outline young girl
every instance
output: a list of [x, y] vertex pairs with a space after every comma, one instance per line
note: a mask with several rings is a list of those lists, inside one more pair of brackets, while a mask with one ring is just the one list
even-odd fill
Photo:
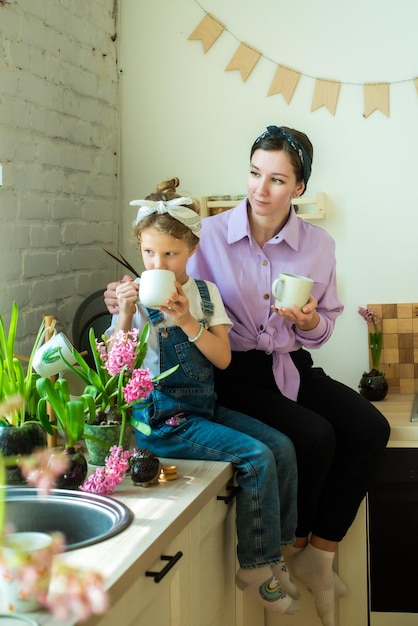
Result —
[[139, 206], [134, 233], [138, 240], [145, 269], [171, 269], [176, 277], [171, 296], [160, 309], [147, 309], [138, 303], [138, 285], [131, 281], [119, 283], [116, 292], [120, 313], [115, 316], [108, 334], [142, 327], [149, 321], [151, 329], [143, 367], [149, 368], [152, 377], [179, 363], [175, 372], [158, 383], [147, 399], [145, 408], [135, 411], [135, 418], [139, 417], [151, 426], [153, 432], [147, 437], [136, 431], [137, 444], [160, 457], [197, 459], [232, 462], [240, 489], [236, 498], [237, 551], [240, 568], [236, 577], [238, 587], [253, 594], [267, 608], [280, 613], [293, 613], [297, 607], [298, 590], [289, 577], [281, 552], [281, 545], [291, 545], [295, 539], [297, 470], [293, 445], [287, 437], [257, 420], [217, 405], [212, 366], [223, 369], [229, 365], [231, 354], [227, 332], [232, 325], [226, 313], [217, 287], [209, 281], [195, 281], [186, 274], [186, 263], [198, 247], [201, 223], [197, 207], [192, 199], [181, 197], [175, 192], [180, 180], [176, 178], [159, 184], [156, 192], [145, 199], [130, 203]]

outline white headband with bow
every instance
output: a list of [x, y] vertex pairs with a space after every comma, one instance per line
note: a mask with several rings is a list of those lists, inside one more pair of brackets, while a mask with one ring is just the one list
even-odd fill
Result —
[[130, 202], [130, 206], [139, 206], [137, 217], [134, 223], [136, 227], [145, 217], [155, 213], [162, 214], [167, 213], [172, 217], [190, 229], [193, 234], [200, 238], [201, 222], [200, 216], [194, 211], [184, 206], [194, 202], [191, 198], [182, 197], [167, 201], [134, 200]]

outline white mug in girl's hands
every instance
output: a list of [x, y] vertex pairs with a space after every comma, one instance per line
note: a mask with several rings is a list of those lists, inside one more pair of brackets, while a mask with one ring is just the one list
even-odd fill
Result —
[[281, 273], [277, 279], [272, 283], [272, 294], [275, 298], [275, 307], [278, 308], [284, 307], [290, 309], [294, 306], [300, 309], [307, 303], [314, 283], [312, 279], [299, 275], [285, 273]]
[[171, 294], [177, 290], [174, 284], [176, 279], [175, 274], [171, 270], [159, 269], [152, 269], [143, 271], [140, 278], [136, 278], [134, 282], [139, 284], [139, 303], [149, 308], [158, 308], [166, 305], [166, 301], [170, 298]]

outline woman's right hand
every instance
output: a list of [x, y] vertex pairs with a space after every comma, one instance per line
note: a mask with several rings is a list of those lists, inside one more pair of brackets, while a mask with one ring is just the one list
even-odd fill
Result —
[[131, 276], [125, 275], [121, 280], [109, 283], [104, 293], [104, 301], [107, 308], [110, 314], [119, 314], [119, 305], [117, 297], [116, 292], [117, 287], [123, 283], [129, 282], [133, 282], [133, 278]]

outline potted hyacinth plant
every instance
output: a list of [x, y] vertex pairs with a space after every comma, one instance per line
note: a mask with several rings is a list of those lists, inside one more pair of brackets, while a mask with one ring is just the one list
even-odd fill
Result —
[[358, 312], [365, 321], [370, 329], [368, 334], [371, 368], [368, 372], [364, 371], [359, 384], [359, 390], [361, 395], [372, 401], [378, 401], [384, 399], [388, 392], [388, 384], [384, 374], [379, 369], [383, 339], [383, 334], [380, 327], [381, 321], [370, 306], [366, 307], [359, 307]]
[[82, 399], [91, 398], [90, 402], [94, 404], [95, 410], [91, 410], [91, 403], [85, 412], [86, 422], [84, 429], [85, 443], [90, 456], [90, 464], [95, 465], [104, 465], [106, 457], [111, 447], [115, 445], [127, 450], [131, 439], [133, 425], [145, 434], [151, 433], [148, 424], [132, 422], [131, 408], [144, 400], [153, 388], [155, 382], [171, 374], [177, 366], [151, 379], [149, 370], [141, 368], [147, 348], [147, 342], [150, 325], [146, 324], [141, 332], [137, 329], [127, 332], [121, 331], [110, 339], [97, 340], [91, 327], [89, 334], [89, 341], [94, 361], [95, 367], [91, 368], [79, 353], [75, 351], [76, 365], [67, 364], [68, 368], [83, 380], [85, 386]]
[[[33, 358], [41, 340], [44, 329], [44, 321], [41, 323], [29, 358], [19, 356], [16, 352], [16, 342], [19, 314], [17, 302], [13, 302], [9, 327], [6, 327], [2, 316], [0, 316], [0, 401], [3, 407], [3, 413], [0, 417], [0, 452], [6, 456], [15, 456], [19, 454], [29, 454], [35, 447], [46, 446], [46, 435], [36, 416], [36, 408], [39, 397], [36, 386], [36, 380], [40, 377], [33, 371], [32, 364]], [[8, 483], [23, 482], [19, 469], [9, 463], [6, 469]]]
[[[44, 429], [52, 437], [56, 431], [60, 434], [64, 442], [63, 449], [69, 460], [69, 467], [56, 481], [56, 487], [71, 489], [76, 488], [83, 482], [87, 475], [88, 467], [86, 458], [81, 447], [81, 440], [86, 436], [84, 432], [86, 415], [94, 416], [95, 412], [94, 401], [90, 395], [84, 395], [78, 399], [71, 399], [68, 382], [65, 378], [58, 378], [54, 381], [45, 377], [41, 377], [36, 380], [36, 386], [39, 396], [37, 411], [38, 418]], [[53, 420], [51, 414], [50, 407], [53, 413]]]

